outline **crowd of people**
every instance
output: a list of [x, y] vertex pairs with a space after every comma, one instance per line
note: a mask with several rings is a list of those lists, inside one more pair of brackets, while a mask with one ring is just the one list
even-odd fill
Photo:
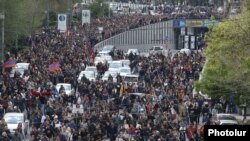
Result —
[[[91, 24], [85, 24], [84, 27], [81, 31], [87, 38], [91, 40], [92, 45], [93, 45], [105, 39], [109, 38], [122, 32], [142, 26], [158, 22], [163, 21], [174, 19], [209, 19], [212, 17], [219, 19], [223, 18], [224, 15], [223, 10], [214, 5], [210, 6], [198, 6], [180, 5], [176, 6], [172, 5], [166, 5], [162, 4], [154, 8], [151, 6], [145, 7], [141, 9], [141, 12], [136, 12], [132, 14], [114, 14], [110, 17], [106, 16], [102, 18], [93, 18]], [[75, 17], [81, 19], [81, 7], [75, 7], [72, 14]], [[153, 10], [155, 12], [149, 12]], [[132, 11], [131, 9], [127, 11]], [[76, 31], [79, 29], [75, 29]], [[139, 9], [134, 9], [137, 10]]]
[[171, 19], [205, 19], [209, 19], [213, 16], [214, 18], [218, 18], [219, 19], [223, 18], [224, 14], [222, 10], [218, 9], [218, 7], [214, 6], [194, 6], [183, 5], [179, 6], [172, 6], [158, 7], [157, 10], [163, 13], [167, 17]]
[[168, 5], [162, 4], [157, 6], [147, 5], [142, 6], [144, 7], [139, 7], [137, 8], [131, 4], [130, 6], [123, 6], [118, 4], [116, 8], [114, 8], [114, 13], [116, 13], [115, 15], [123, 14], [128, 15], [138, 14], [149, 15], [160, 15], [166, 19], [166, 18], [171, 19], [178, 19], [182, 18], [187, 19], [210, 19], [211, 17], [212, 16], [219, 19], [224, 17], [224, 13], [223, 9], [224, 8], [213, 5], [207, 6], [201, 6], [181, 5]]
[[89, 39], [96, 40], [96, 42], [99, 42], [103, 40], [111, 37], [120, 33], [127, 31], [127, 30], [151, 24], [158, 22], [160, 22], [160, 16], [146, 15], [137, 14], [133, 15], [129, 15], [123, 16], [125, 15], [119, 15], [112, 17], [109, 18], [109, 17], [98, 18], [93, 21], [90, 25], [84, 25], [83, 28], [85, 30], [82, 30], [84, 33]]
[[[159, 16], [145, 15], [129, 15], [109, 18], [101, 18], [97, 19], [89, 25], [79, 25], [73, 26], [65, 33], [61, 33], [54, 29], [48, 28], [44, 28], [42, 32], [31, 38], [32, 45], [28, 51], [21, 51], [16, 54], [15, 59], [17, 63], [22, 62], [30, 63], [29, 67], [22, 76], [16, 71], [14, 77], [10, 77], [10, 70], [6, 69], [0, 76], [0, 118], [7, 112], [24, 112], [28, 116], [31, 131], [29, 140], [36, 141], [40, 139], [44, 141], [100, 141], [104, 140], [119, 141], [127, 140], [146, 141], [156, 141], [160, 140], [171, 141], [178, 141], [180, 136], [179, 127], [186, 126], [190, 128], [188, 134], [189, 140], [196, 140], [200, 139], [200, 133], [196, 132], [200, 117], [200, 112], [205, 117], [208, 113], [208, 102], [202, 97], [195, 97], [192, 95], [193, 87], [193, 82], [198, 79], [202, 66], [204, 62], [204, 58], [201, 52], [193, 52], [190, 54], [181, 53], [173, 54], [170, 50], [168, 56], [160, 55], [152, 55], [148, 56], [132, 55], [127, 56], [122, 53], [117, 58], [130, 59], [130, 66], [132, 70], [137, 70], [139, 77], [138, 82], [131, 84], [124, 83], [120, 77], [117, 82], [113, 81], [112, 77], [107, 81], [99, 80], [95, 81], [83, 79], [78, 83], [77, 78], [78, 74], [88, 66], [94, 65], [93, 62], [94, 53], [92, 48], [93, 44], [93, 39], [100, 41], [128, 29], [160, 21]], [[21, 139], [11, 135], [3, 118], [2, 118], [0, 123], [1, 141], [9, 140], [18, 141]], [[54, 87], [58, 83], [70, 83], [76, 91], [70, 95], [66, 95], [65, 91], [58, 90]], [[52, 73], [48, 70], [48, 66], [53, 63], [60, 61], [60, 69]], [[75, 111], [73, 107], [82, 107], [82, 111]], [[103, 27], [103, 31], [99, 32], [98, 27]], [[22, 135], [22, 131], [16, 133]], [[140, 95], [132, 94], [139, 93]]]

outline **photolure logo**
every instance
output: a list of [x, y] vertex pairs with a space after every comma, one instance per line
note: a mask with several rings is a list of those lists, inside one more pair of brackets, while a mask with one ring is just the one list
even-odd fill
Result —
[[250, 126], [248, 125], [205, 125], [204, 128], [204, 141], [214, 141], [223, 139], [227, 140], [228, 139], [236, 141], [236, 140], [245, 141], [249, 141], [250, 133]]

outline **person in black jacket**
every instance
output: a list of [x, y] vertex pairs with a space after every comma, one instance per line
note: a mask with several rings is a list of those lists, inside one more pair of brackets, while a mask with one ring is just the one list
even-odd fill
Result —
[[44, 134], [45, 134], [47, 138], [52, 139], [54, 135], [54, 132], [52, 128], [49, 124], [47, 124], [45, 130], [44, 129]]
[[117, 126], [112, 122], [108, 125], [107, 130], [107, 135], [109, 139], [110, 137], [110, 141], [115, 141], [117, 134]]
[[141, 133], [143, 140], [143, 141], [147, 141], [150, 135], [150, 129], [145, 125], [143, 125], [141, 132], [143, 133]]
[[167, 136], [166, 141], [177, 141], [177, 139], [174, 135], [173, 132], [170, 132]]
[[2, 136], [1, 134], [0, 139], [2, 141], [11, 141], [11, 140], [8, 136], [6, 132], [2, 132]]

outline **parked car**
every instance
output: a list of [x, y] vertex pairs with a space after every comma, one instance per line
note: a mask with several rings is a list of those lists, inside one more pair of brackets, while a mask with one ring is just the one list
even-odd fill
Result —
[[96, 74], [97, 74], [97, 70], [96, 66], [87, 66], [84, 71], [92, 71]]
[[119, 72], [120, 76], [125, 76], [129, 74], [131, 74], [131, 70], [130, 67], [126, 67], [128, 66], [124, 67], [120, 67], [119, 69]]
[[83, 75], [90, 81], [93, 81], [91, 80], [96, 81], [96, 74], [98, 74], [93, 71], [81, 71], [78, 77], [78, 82], [81, 82]]
[[213, 118], [215, 119], [213, 119], [216, 124], [221, 125], [238, 125], [238, 122], [235, 116], [230, 114], [218, 114]]
[[118, 73], [119, 72], [119, 68], [122, 67], [123, 67], [123, 65], [122, 61], [112, 61], [109, 65], [109, 69], [107, 70], [112, 71], [116, 71]]
[[56, 88], [58, 92], [60, 92], [60, 88], [63, 86], [64, 87], [64, 91], [66, 95], [70, 95], [74, 94], [75, 91], [73, 87], [70, 83], [58, 83], [57, 85], [56, 83]]
[[104, 55], [109, 55], [109, 53], [113, 51], [115, 47], [114, 45], [107, 45], [103, 47], [103, 49], [97, 54]]
[[20, 74], [20, 76], [23, 77], [25, 70], [28, 70], [29, 68], [30, 63], [17, 63], [15, 67], [11, 70], [10, 77], [14, 77], [15, 72], [21, 73]]
[[106, 71], [103, 76], [102, 79], [103, 81], [107, 81], [110, 75], [113, 77], [113, 82], [117, 82], [117, 77], [116, 79], [117, 75], [117, 72], [115, 71]]
[[152, 55], [161, 54], [165, 51], [164, 50], [163, 46], [152, 46], [154, 47], [150, 48], [149, 54]]
[[101, 57], [100, 55], [99, 57], [95, 57], [94, 61], [95, 67], [98, 63], [107, 64], [107, 60], [106, 59]]
[[107, 62], [108, 64], [112, 62], [113, 60], [113, 58], [109, 55], [101, 55], [101, 58], [104, 58]]
[[124, 76], [123, 79], [123, 80], [125, 83], [126, 84], [133, 85], [131, 84], [137, 85], [138, 84], [139, 76], [140, 75], [134, 74], [128, 74]]
[[25, 137], [28, 133], [29, 129], [29, 120], [27, 118], [25, 113], [9, 112], [11, 113], [6, 113], [3, 118], [7, 124], [7, 126], [11, 133], [14, 134], [16, 129], [17, 129], [19, 123], [20, 125], [21, 123], [22, 132], [24, 133], [22, 133]]
[[135, 56], [135, 54], [138, 55], [139, 55], [139, 50], [137, 49], [128, 49], [127, 53], [125, 54], [128, 55], [131, 53], [133, 53]]
[[124, 67], [129, 67], [130, 63], [130, 60], [129, 60], [123, 59], [125, 60], [119, 60], [122, 61]]

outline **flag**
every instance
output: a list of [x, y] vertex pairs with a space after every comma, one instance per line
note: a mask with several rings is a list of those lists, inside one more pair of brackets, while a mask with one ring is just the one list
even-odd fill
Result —
[[10, 59], [3, 64], [3, 68], [10, 68], [15, 67], [16, 64], [16, 60], [14, 59]]
[[168, 45], [167, 44], [169, 43], [169, 39], [168, 36], [165, 36], [164, 40], [164, 44]]
[[50, 64], [48, 68], [49, 72], [53, 72], [52, 73], [58, 70], [59, 68], [60, 70], [60, 64], [58, 60], [57, 62], [55, 62], [51, 64]]

